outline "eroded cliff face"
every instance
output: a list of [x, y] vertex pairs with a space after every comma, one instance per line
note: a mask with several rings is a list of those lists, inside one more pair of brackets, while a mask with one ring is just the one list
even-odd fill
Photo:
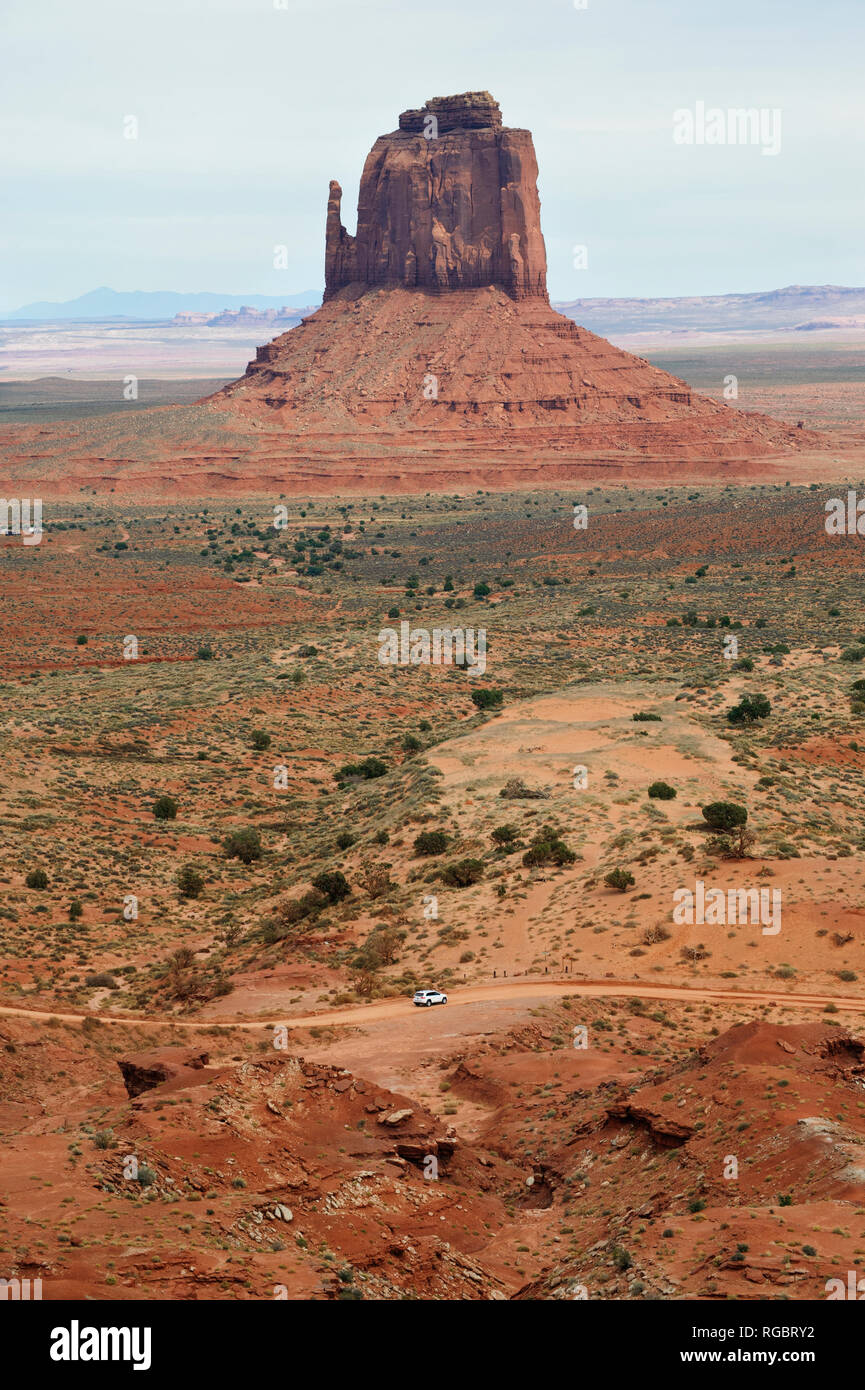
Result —
[[540, 224], [536, 160], [530, 131], [502, 128], [500, 109], [488, 92], [429, 100], [424, 108], [401, 113], [398, 130], [378, 138], [367, 158], [361, 179], [356, 236], [348, 234], [341, 222], [341, 187], [331, 181], [327, 216], [325, 300], [346, 286], [395, 287], [443, 292], [497, 285], [516, 300], [536, 298], [546, 301], [546, 255]]

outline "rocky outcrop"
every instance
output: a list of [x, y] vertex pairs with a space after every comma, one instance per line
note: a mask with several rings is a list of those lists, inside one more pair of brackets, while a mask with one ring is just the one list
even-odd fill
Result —
[[341, 185], [331, 181], [326, 226], [326, 301], [348, 285], [399, 287], [441, 292], [495, 285], [515, 299], [547, 299], [545, 248], [541, 232], [536, 160], [530, 131], [503, 128], [499, 106], [487, 92], [432, 99], [422, 108], [401, 113], [398, 130], [378, 138], [367, 158], [361, 178], [356, 235], [352, 237], [341, 223]]
[[619, 1102], [607, 1108], [607, 1115], [612, 1120], [617, 1120], [646, 1129], [654, 1141], [662, 1148], [674, 1148], [686, 1143], [694, 1132], [693, 1126], [673, 1119], [653, 1108], [628, 1102]]
[[455, 96], [431, 99], [422, 109], [404, 111], [399, 118], [399, 131], [417, 134], [431, 130], [430, 138], [435, 138], [434, 134], [441, 135], [457, 130], [488, 129], [499, 131], [503, 128], [500, 107], [488, 91], [462, 93]]
[[118, 1063], [129, 1097], [133, 1098], [166, 1082], [185, 1078], [195, 1080], [194, 1073], [202, 1071], [208, 1061], [208, 1052], [192, 1047], [170, 1047], [158, 1049], [151, 1049], [119, 1059]]
[[356, 239], [347, 233], [341, 222], [341, 208], [342, 188], [336, 180], [330, 180], [326, 227], [325, 274], [327, 287], [338, 287], [350, 283], [358, 278], [357, 268]]

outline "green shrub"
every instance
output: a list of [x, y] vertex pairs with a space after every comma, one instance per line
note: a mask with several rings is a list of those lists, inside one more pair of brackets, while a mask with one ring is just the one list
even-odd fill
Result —
[[674, 799], [677, 794], [676, 789], [666, 782], [660, 780], [652, 783], [648, 788], [647, 793], [649, 797], [654, 799], [669, 800]]
[[724, 801], [718, 801], [702, 807], [702, 814], [709, 827], [716, 830], [729, 830], [746, 823], [748, 818], [748, 813], [745, 807], [736, 803]]
[[175, 819], [178, 812], [178, 804], [174, 798], [168, 795], [163, 795], [158, 798], [153, 807], [153, 814], [156, 819], [163, 820]]
[[471, 696], [472, 701], [479, 710], [485, 710], [502, 707], [503, 702], [503, 692], [499, 690], [485, 689], [479, 689], [472, 691]]
[[423, 831], [416, 836], [413, 847], [416, 855], [429, 856], [441, 854], [446, 850], [450, 842], [450, 838], [445, 832], [438, 830]]
[[743, 696], [739, 704], [727, 709], [727, 720], [732, 724], [752, 723], [759, 719], [766, 719], [771, 714], [771, 704], [767, 697], [761, 694]]
[[336, 838], [336, 847], [341, 850], [346, 850], [352, 847], [356, 842], [357, 836], [348, 831], [343, 831], [338, 834]]
[[335, 904], [345, 899], [351, 893], [351, 889], [343, 873], [338, 870], [321, 872], [312, 881], [314, 887], [324, 894], [328, 901]]
[[547, 825], [536, 831], [522, 859], [523, 866], [532, 867], [543, 865], [551, 862], [559, 866], [576, 861], [576, 854], [562, 841], [555, 826]]
[[518, 828], [511, 824], [505, 824], [495, 828], [491, 833], [491, 837], [494, 843], [499, 846], [508, 846], [517, 841], [519, 833]]
[[327, 904], [328, 900], [324, 893], [314, 886], [298, 899], [288, 900], [277, 905], [276, 910], [276, 920], [265, 923], [264, 939], [271, 944], [287, 935], [290, 928], [317, 916]]
[[253, 733], [252, 738], [252, 746], [255, 750], [262, 751], [267, 750], [271, 744], [271, 736], [266, 731], [258, 730]]
[[226, 854], [229, 858], [239, 858], [243, 863], [248, 864], [261, 858], [263, 852], [259, 830], [251, 826], [240, 830], [234, 831], [224, 838], [223, 847]]
[[68, 915], [71, 922], [79, 919], [83, 916], [83, 906], [80, 900], [76, 899], [69, 904]]
[[48, 877], [45, 869], [37, 868], [28, 872], [25, 879], [25, 883], [28, 888], [41, 891], [48, 887]]
[[357, 778], [369, 780], [385, 775], [388, 769], [386, 764], [380, 759], [376, 757], [368, 757], [360, 762], [345, 765], [334, 774], [337, 781], [353, 778]]
[[633, 722], [661, 722], [661, 716], [655, 713], [651, 712], [638, 711], [632, 715]]
[[616, 868], [605, 875], [604, 881], [606, 885], [621, 892], [625, 892], [630, 887], [635, 885], [635, 878], [630, 872], [620, 868]]
[[204, 886], [204, 879], [193, 865], [185, 865], [177, 872], [176, 881], [180, 893], [183, 898], [197, 899], [202, 893]]
[[476, 858], [466, 858], [460, 861], [456, 861], [442, 869], [440, 877], [444, 883], [450, 886], [463, 887], [469, 886], [480, 880], [484, 872], [484, 866], [482, 861]]

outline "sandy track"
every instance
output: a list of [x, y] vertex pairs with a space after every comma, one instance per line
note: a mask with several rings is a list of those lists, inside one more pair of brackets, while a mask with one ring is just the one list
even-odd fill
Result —
[[[449, 1009], [480, 1002], [513, 999], [529, 1000], [567, 996], [604, 997], [634, 997], [664, 1001], [736, 1003], [822, 1009], [831, 1004], [851, 1012], [865, 1013], [865, 998], [802, 993], [678, 986], [660, 986], [612, 980], [544, 979], [471, 986], [449, 994]], [[321, 1012], [309, 1015], [260, 1018], [255, 1020], [212, 1017], [205, 1019], [179, 1019], [173, 1016], [125, 1016], [102, 1013], [70, 1013], [0, 1005], [0, 1016], [82, 1023], [88, 1018], [98, 1019], [100, 1023], [144, 1027], [166, 1027], [199, 1030], [216, 1026], [250, 1030], [283, 1025], [291, 1028], [350, 1025], [397, 1018], [415, 1010], [406, 996], [368, 1005]]]

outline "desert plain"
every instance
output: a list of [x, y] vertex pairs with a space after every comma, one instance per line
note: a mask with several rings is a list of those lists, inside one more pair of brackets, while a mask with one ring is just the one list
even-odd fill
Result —
[[[865, 728], [856, 682], [865, 648], [860, 539], [826, 534], [826, 501], [857, 486], [857, 420], [832, 418], [835, 393], [784, 380], [762, 387], [761, 411], [838, 431], [833, 481], [808, 477], [808, 452], [749, 466], [751, 475], [637, 482], [574, 467], [568, 484], [394, 493], [276, 493], [264, 482], [191, 497], [77, 477], [46, 491], [41, 544], [2, 538], [2, 899], [0, 903], [2, 1243], [20, 1277], [42, 1278], [45, 1296], [106, 1299], [814, 1298], [865, 1254], [865, 1116], [862, 772]], [[486, 666], [381, 664], [381, 631], [458, 627], [486, 633]], [[676, 923], [674, 893], [701, 882], [709, 888], [779, 891], [780, 931], [746, 923]], [[720, 801], [747, 807], [749, 836], [739, 845], [710, 831], [701, 808]], [[7, 427], [5, 468], [39, 443], [31, 421]], [[727, 711], [755, 693], [770, 700], [769, 717], [731, 724]], [[120, 427], [98, 413], [57, 425], [71, 437]], [[434, 985], [449, 994], [447, 1007], [414, 1009], [412, 991]]]

